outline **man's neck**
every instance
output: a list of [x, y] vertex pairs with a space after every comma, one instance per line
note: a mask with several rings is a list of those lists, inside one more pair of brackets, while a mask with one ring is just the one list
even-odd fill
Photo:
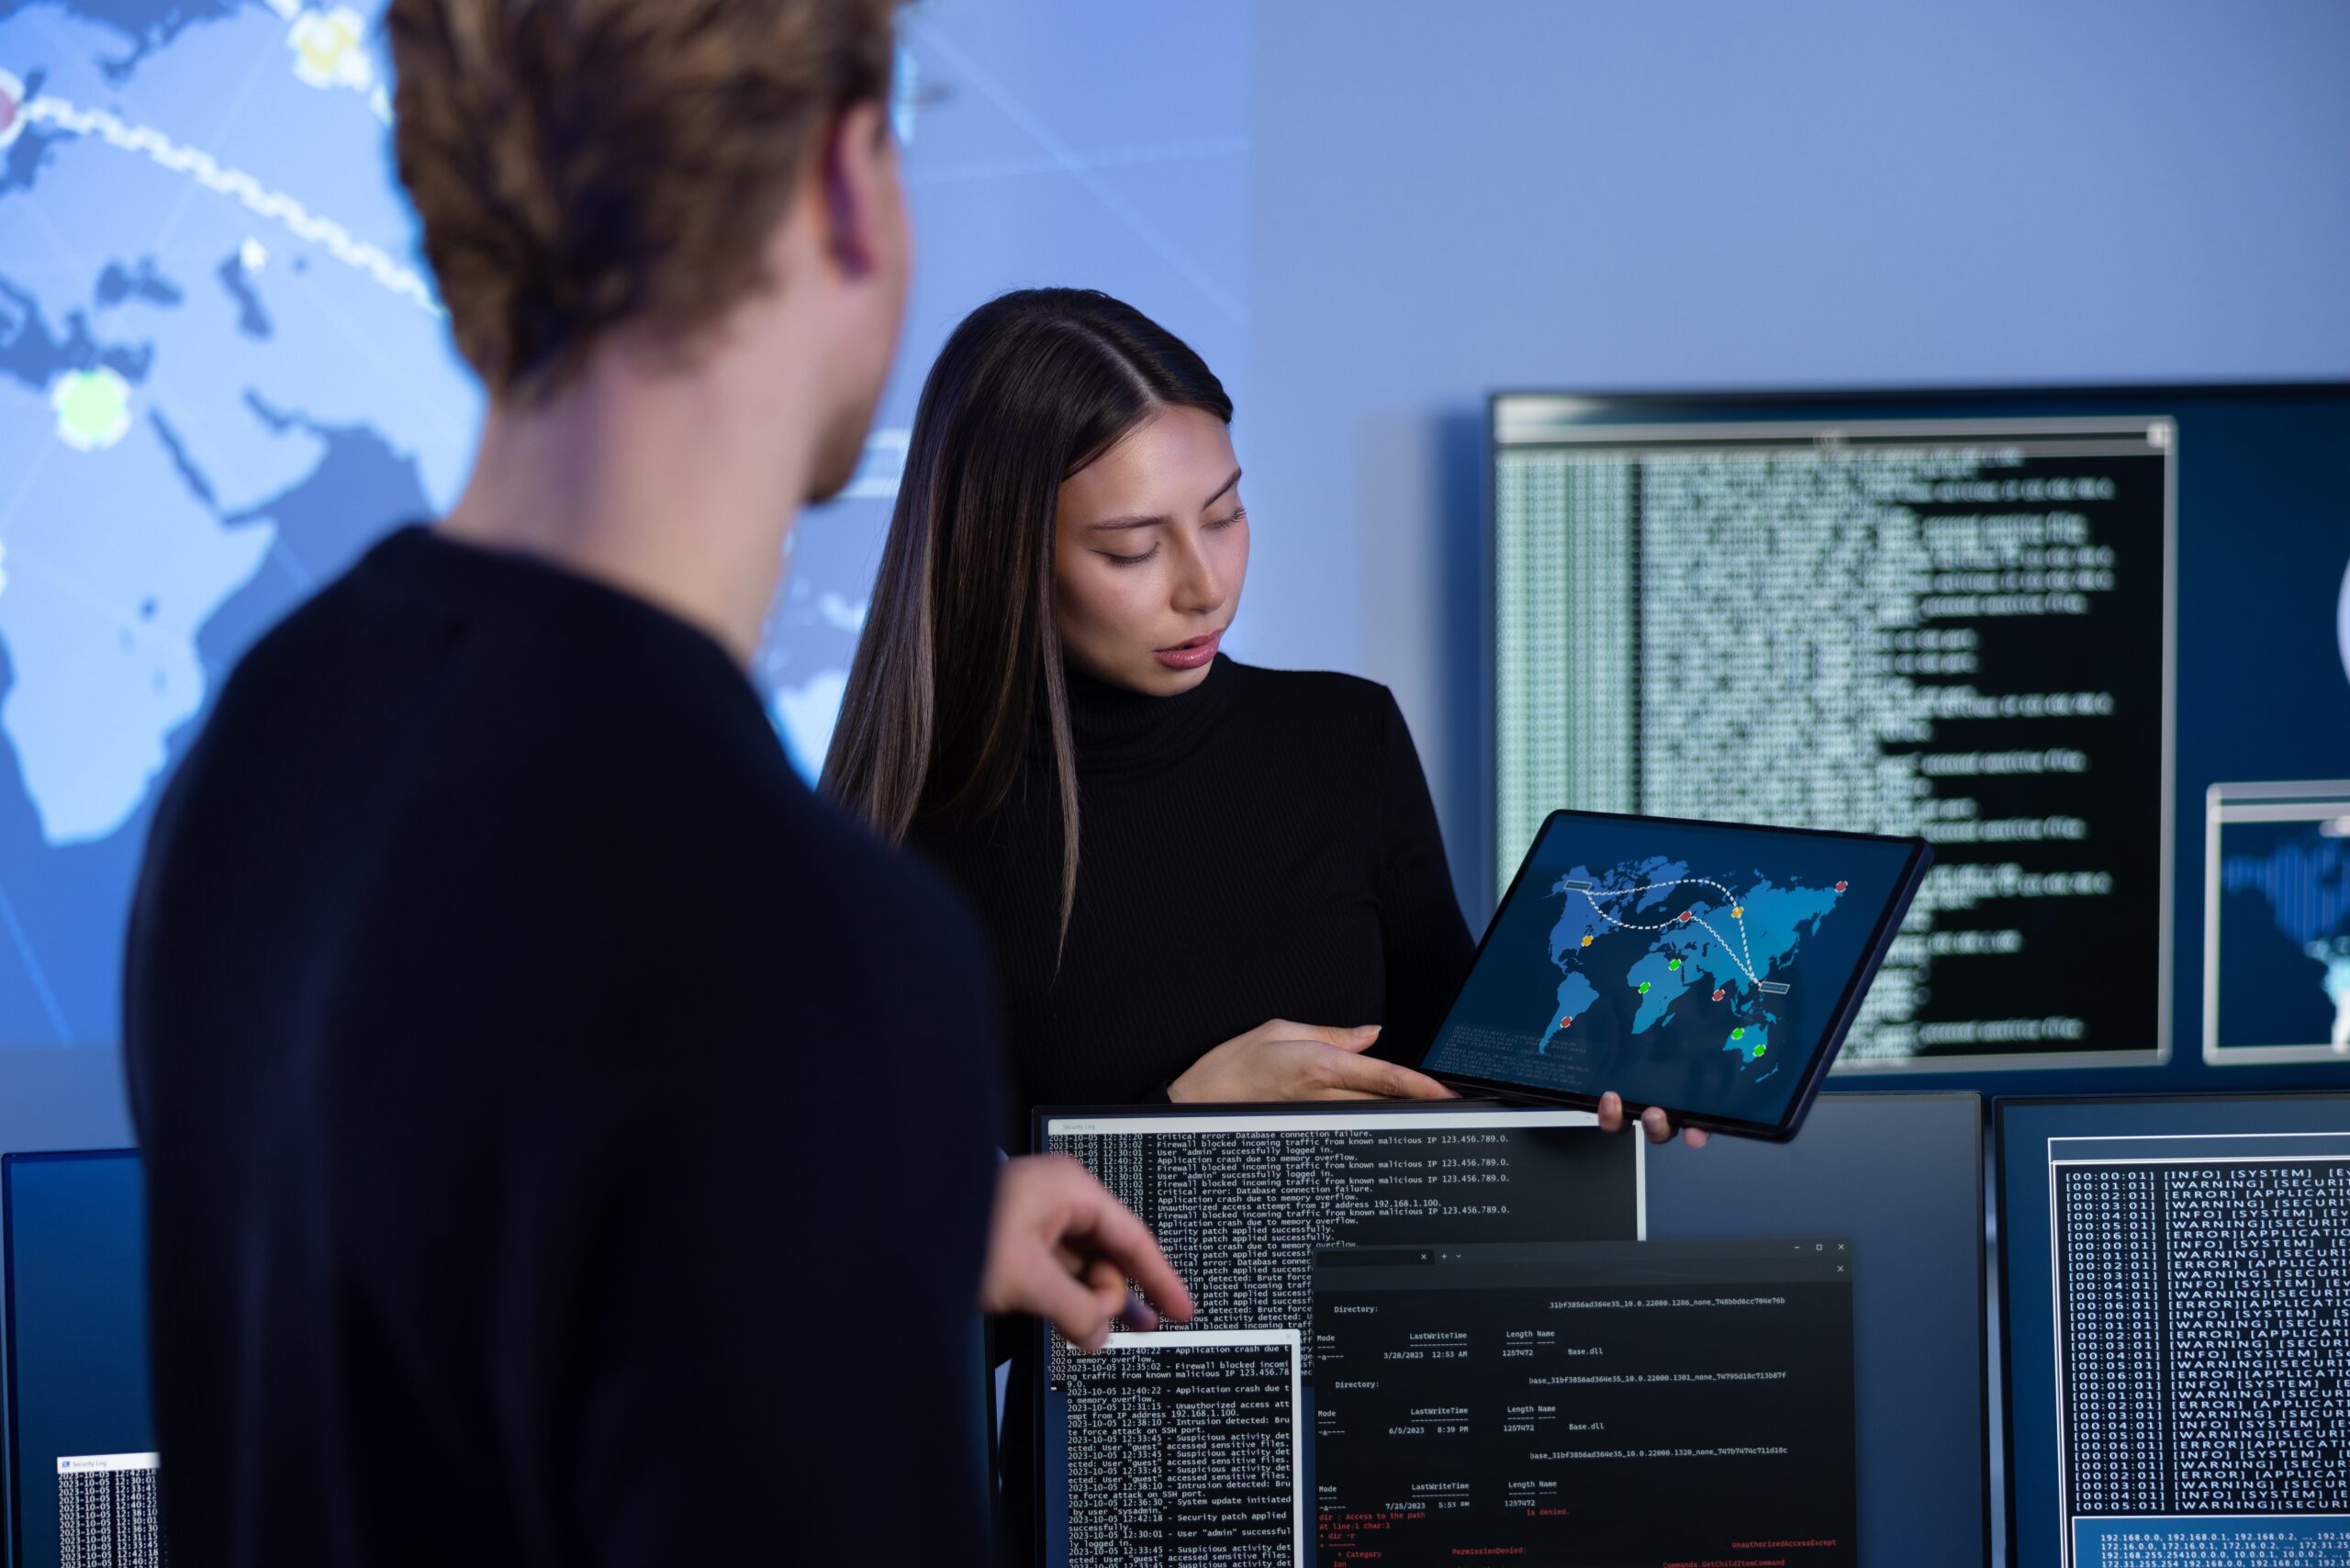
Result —
[[709, 633], [746, 667], [755, 652], [798, 511], [807, 494], [815, 442], [808, 420], [775, 404], [772, 384], [750, 409], [730, 394], [724, 372], [655, 372], [606, 362], [544, 406], [492, 409], [464, 493], [440, 527], [445, 536], [479, 546], [528, 554], [630, 593]]

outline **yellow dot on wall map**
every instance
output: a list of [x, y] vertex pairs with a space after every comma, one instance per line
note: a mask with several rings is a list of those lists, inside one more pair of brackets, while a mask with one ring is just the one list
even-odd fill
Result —
[[122, 376], [109, 367], [102, 366], [70, 373], [61, 378], [51, 391], [50, 403], [57, 419], [57, 435], [69, 446], [81, 451], [103, 450], [118, 442], [130, 428], [130, 387]]
[[295, 54], [294, 67], [297, 78], [308, 85], [320, 88], [347, 87], [364, 91], [374, 81], [373, 63], [364, 45], [365, 21], [357, 12], [344, 6], [330, 12], [304, 11], [289, 27], [288, 42]]

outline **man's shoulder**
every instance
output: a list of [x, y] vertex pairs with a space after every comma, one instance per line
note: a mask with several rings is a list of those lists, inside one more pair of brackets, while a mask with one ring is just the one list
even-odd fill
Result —
[[946, 930], [946, 946], [957, 946], [959, 906], [932, 876], [887, 846], [800, 780], [751, 683], [713, 642], [655, 610], [594, 586], [438, 543], [414, 530], [387, 541], [269, 633], [242, 660], [189, 767], [198, 827], [252, 823], [256, 812], [292, 811], [280, 825], [348, 874], [355, 897], [372, 886], [400, 901], [470, 902], [540, 931], [571, 934], [585, 953], [643, 939], [650, 926], [731, 925], [789, 938], [790, 953], [834, 951], [881, 930]]
[[[960, 897], [920, 859], [885, 843], [841, 807], [812, 791], [792, 767], [777, 737], [673, 712], [632, 715], [618, 730], [509, 773], [497, 790], [498, 811], [520, 823], [561, 801], [548, 828], [556, 854], [567, 844], [608, 846], [615, 894], [659, 919], [711, 927], [713, 958], [733, 953], [767, 978], [789, 972], [798, 985], [822, 988], [887, 968], [893, 956], [921, 953], [923, 963], [955, 972], [977, 961], [978, 941]], [[619, 766], [618, 752], [636, 755], [625, 779], [598, 769], [598, 758]]]

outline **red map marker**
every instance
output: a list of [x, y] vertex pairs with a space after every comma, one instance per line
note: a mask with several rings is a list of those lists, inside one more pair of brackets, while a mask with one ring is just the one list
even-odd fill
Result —
[[1572, 1025], [1573, 1019], [1572, 1015], [1561, 1018], [1560, 1027], [1563, 1029]]
[[1680, 914], [1678, 918], [1681, 923], [1688, 923], [1693, 917], [1692, 912], [1684, 911]]
[[1712, 1000], [1718, 1002], [1722, 1001], [1726, 992], [1722, 990], [1718, 989], [1712, 994]]
[[1835, 890], [1841, 893], [1847, 890], [1849, 884], [1845, 881], [1839, 880], [1835, 885]]

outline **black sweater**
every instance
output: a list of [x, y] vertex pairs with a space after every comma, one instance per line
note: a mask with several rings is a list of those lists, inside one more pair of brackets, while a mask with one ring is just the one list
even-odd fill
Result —
[[988, 819], [956, 829], [918, 827], [913, 838], [963, 888], [993, 945], [1006, 1003], [1017, 1106], [1127, 1103], [1152, 1097], [1208, 1049], [1273, 1018], [1326, 1025], [1384, 1025], [1377, 1054], [1409, 1060], [1435, 1032], [1474, 950], [1453, 891], [1428, 791], [1404, 719], [1385, 688], [1344, 675], [1264, 670], [1218, 657], [1202, 684], [1176, 697], [1150, 697], [1070, 672], [1079, 781], [1080, 859], [1074, 915], [1057, 967], [1062, 839], [1048, 742], [1041, 720], [1013, 800]]
[[154, 1380], [171, 1552], [181, 1565], [976, 1562], [985, 1550], [977, 1287], [993, 1164], [997, 1047], [981, 947], [949, 892], [809, 794], [790, 770], [754, 691], [715, 642], [646, 605], [560, 572], [406, 532], [382, 544], [251, 652], [170, 790], [150, 846], [129, 941], [126, 1052], [148, 1172]]

